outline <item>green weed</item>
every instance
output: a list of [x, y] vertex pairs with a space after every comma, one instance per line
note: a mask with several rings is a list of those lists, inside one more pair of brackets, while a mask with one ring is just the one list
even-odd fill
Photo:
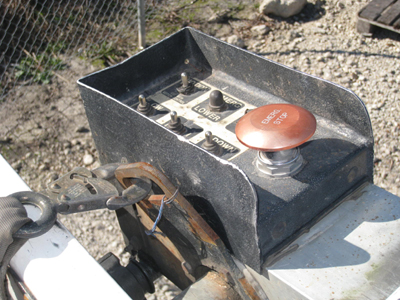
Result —
[[79, 56], [82, 59], [91, 61], [92, 64], [97, 67], [106, 67], [115, 64], [120, 61], [124, 58], [127, 57], [126, 53], [118, 48], [117, 47], [116, 43], [103, 41], [105, 42], [98, 44], [93, 44]]
[[55, 56], [51, 55], [47, 53], [43, 53], [38, 55], [30, 54], [26, 52], [27, 56], [21, 59], [19, 63], [15, 66], [16, 70], [15, 77], [18, 80], [26, 80], [28, 79], [38, 83], [45, 84], [50, 83], [51, 79], [54, 75], [53, 70], [60, 70], [65, 68], [65, 65], [61, 59]]
[[155, 29], [150, 31], [146, 34], [146, 39], [151, 41], [155, 40], [156, 41], [160, 40], [164, 35], [163, 31], [162, 31], [159, 29]]
[[63, 53], [68, 47], [66, 41], [59, 41], [55, 43], [49, 43], [44, 51], [50, 54], [53, 53]]
[[0, 153], [6, 160], [10, 160], [11, 157], [10, 152], [10, 147], [5, 146], [1, 146], [0, 149]]

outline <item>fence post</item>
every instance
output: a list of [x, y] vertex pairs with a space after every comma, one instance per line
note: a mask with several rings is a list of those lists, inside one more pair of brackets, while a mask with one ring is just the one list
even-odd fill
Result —
[[145, 29], [145, 0], [137, 0], [138, 12], [138, 45], [140, 50], [143, 50], [146, 46], [146, 41], [145, 34], [146, 36]]

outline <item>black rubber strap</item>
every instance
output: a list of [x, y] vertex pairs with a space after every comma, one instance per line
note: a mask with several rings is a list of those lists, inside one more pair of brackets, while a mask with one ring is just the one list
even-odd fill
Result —
[[31, 221], [27, 216], [26, 210], [20, 202], [15, 197], [0, 197], [0, 300], [7, 300], [5, 280], [7, 269], [12, 258], [15, 254], [23, 245], [28, 239], [23, 239], [13, 238], [13, 234], [25, 224]]

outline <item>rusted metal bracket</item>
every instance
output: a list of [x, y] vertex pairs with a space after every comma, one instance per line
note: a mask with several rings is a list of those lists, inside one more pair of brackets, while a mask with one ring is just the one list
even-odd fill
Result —
[[[211, 270], [217, 271], [238, 294], [238, 299], [260, 299], [255, 290], [247, 281], [243, 274], [235, 263], [231, 255], [220, 238], [185, 198], [181, 193], [177, 193], [173, 202], [165, 205], [163, 216], [157, 226], [157, 232], [162, 233], [152, 236], [142, 237], [145, 241], [141, 250], [153, 259], [160, 271], [181, 288], [186, 288]], [[135, 205], [141, 222], [145, 229], [150, 230], [158, 214], [158, 210], [163, 197], [171, 198], [177, 188], [172, 183], [164, 174], [151, 165], [142, 162], [119, 166], [115, 172], [116, 178], [124, 188], [129, 188], [132, 178], [147, 178], [160, 188], [165, 195], [153, 195]]]

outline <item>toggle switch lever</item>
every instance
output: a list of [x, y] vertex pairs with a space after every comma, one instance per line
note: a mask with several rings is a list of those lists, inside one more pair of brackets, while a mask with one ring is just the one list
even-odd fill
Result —
[[137, 111], [138, 111], [143, 114], [147, 116], [150, 116], [154, 114], [154, 108], [150, 105], [152, 104], [148, 103], [144, 95], [142, 95], [142, 94], [138, 96], [139, 102], [139, 106], [138, 104]]
[[222, 155], [223, 150], [221, 146], [216, 143], [213, 139], [213, 136], [211, 132], [210, 131], [206, 131], [205, 134], [205, 141], [202, 145], [203, 148], [208, 151], [218, 156]]
[[195, 86], [194, 88], [194, 83], [189, 80], [189, 77], [187, 73], [186, 72], [182, 72], [184, 73], [181, 73], [181, 79], [182, 83], [181, 86], [177, 88], [177, 91], [181, 94], [188, 95], [192, 93], [193, 93]]
[[312, 137], [316, 129], [316, 120], [312, 113], [301, 107], [290, 104], [272, 104], [260, 107], [251, 111], [242, 117], [237, 124], [235, 130], [236, 135], [239, 141], [246, 146], [259, 151], [256, 165], [260, 171], [269, 175], [277, 177], [293, 175], [300, 170], [303, 164], [303, 160], [298, 147], [304, 143]]
[[189, 79], [187, 73], [183, 72], [181, 75], [182, 85], [182, 87], [187, 88], [189, 85]]
[[181, 119], [180, 119], [175, 111], [172, 111], [170, 114], [171, 120], [167, 126], [169, 129], [176, 133], [181, 135], [185, 133], [186, 131], [186, 127], [182, 124]]

